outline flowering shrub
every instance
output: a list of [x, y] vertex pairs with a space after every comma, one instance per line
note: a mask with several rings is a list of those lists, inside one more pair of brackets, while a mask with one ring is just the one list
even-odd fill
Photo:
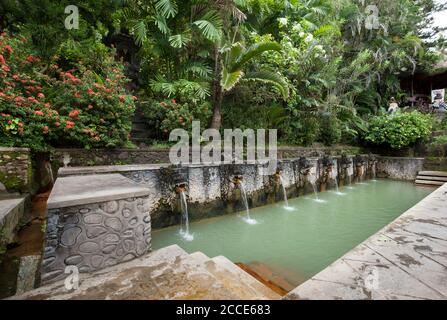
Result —
[[128, 141], [131, 128], [131, 120], [135, 107], [134, 102], [136, 98], [126, 94], [124, 88], [126, 81], [120, 66], [110, 57], [104, 63], [102, 74], [97, 74], [79, 63], [75, 69], [65, 71], [57, 65], [58, 57], [54, 56], [50, 65], [43, 64], [38, 57], [32, 55], [27, 48], [25, 39], [14, 38], [2, 33], [0, 40], [0, 145], [28, 147], [38, 151], [60, 146], [94, 148], [119, 146]]
[[211, 114], [211, 108], [208, 102], [199, 103], [187, 102], [180, 102], [175, 99], [163, 101], [160, 102], [152, 100], [147, 102], [146, 104], [142, 104], [144, 114], [150, 126], [162, 132], [164, 137], [163, 138], [169, 137], [169, 133], [174, 129], [179, 128], [187, 130], [191, 130], [192, 126], [192, 121], [201, 121], [204, 127], [207, 127]]
[[376, 145], [382, 145], [389, 146], [394, 149], [402, 149], [410, 146], [415, 143], [420, 139], [427, 138], [431, 133], [433, 121], [430, 115], [425, 115], [416, 111], [409, 113], [401, 113], [393, 115], [383, 115], [372, 118], [370, 123], [368, 132], [364, 138], [366, 141]]

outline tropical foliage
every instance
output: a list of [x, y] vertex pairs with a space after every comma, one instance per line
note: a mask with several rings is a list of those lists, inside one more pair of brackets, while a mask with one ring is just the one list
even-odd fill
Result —
[[365, 137], [365, 140], [375, 145], [386, 146], [396, 149], [400, 149], [405, 148], [417, 142], [418, 140], [426, 138], [430, 135], [432, 126], [432, 120], [430, 116], [415, 111], [410, 113], [402, 113], [395, 115], [383, 115], [372, 118], [370, 123], [368, 132]]
[[[121, 101], [119, 96], [138, 95], [141, 101], [137, 116], [145, 118], [151, 129], [151, 138], [156, 141], [167, 139], [169, 131], [177, 127], [188, 128], [193, 120], [200, 120], [212, 127], [277, 128], [281, 143], [304, 145], [319, 143], [328, 145], [340, 143], [382, 143], [380, 138], [368, 134], [379, 124], [376, 117], [387, 105], [391, 97], [396, 97], [404, 107], [407, 94], [401, 89], [400, 79], [419, 71], [431, 71], [441, 56], [436, 49], [442, 48], [445, 40], [437, 35], [440, 30], [432, 27], [431, 13], [447, 6], [434, 0], [217, 0], [76, 0], [79, 11], [79, 29], [66, 30], [64, 23], [66, 18], [65, 7], [73, 3], [68, 0], [2, 0], [0, 4], [0, 31], [6, 30], [17, 38], [25, 38], [27, 50], [40, 59], [26, 68], [19, 63], [21, 75], [37, 82], [42, 88], [45, 103], [53, 103], [62, 117], [72, 109], [93, 104], [102, 110], [104, 117], [86, 115], [94, 111], [81, 111], [79, 130], [93, 129], [102, 141], [95, 141], [79, 133], [62, 137], [55, 128], [39, 138], [39, 145], [117, 146], [129, 132], [133, 106], [130, 100]], [[107, 79], [114, 81], [111, 97], [81, 95], [94, 85], [107, 85]], [[11, 127], [3, 127], [3, 135], [8, 135], [8, 144], [23, 145], [33, 144], [11, 134]], [[64, 83], [61, 74], [73, 70], [70, 74], [82, 81], [82, 85]], [[1, 105], [2, 112], [11, 116], [18, 112], [12, 103]], [[401, 142], [389, 142], [395, 147], [402, 147], [415, 140], [403, 137]], [[48, 124], [30, 118], [39, 132]], [[12, 92], [8, 85], [4, 79], [1, 83], [0, 92]], [[74, 99], [72, 95], [76, 85], [81, 93], [80, 101]], [[131, 84], [122, 77], [121, 69], [131, 80]], [[18, 127], [15, 117], [9, 126]], [[15, 94], [27, 94], [14, 87]], [[395, 135], [409, 134], [404, 129]], [[107, 122], [102, 129], [100, 118]], [[55, 71], [50, 67], [55, 64], [59, 67]], [[121, 70], [114, 75], [112, 69]], [[57, 89], [58, 95], [50, 95]]]
[[75, 69], [66, 71], [56, 64], [57, 57], [53, 57], [53, 62], [46, 66], [42, 59], [30, 53], [27, 47], [25, 38], [11, 38], [4, 33], [0, 37], [0, 138], [3, 146], [26, 146], [38, 151], [48, 150], [51, 146], [94, 147], [118, 147], [128, 140], [131, 127], [131, 117], [134, 112], [134, 97], [127, 95], [123, 89], [126, 80], [120, 67], [110, 58], [102, 62], [103, 69], [101, 75], [79, 64]]

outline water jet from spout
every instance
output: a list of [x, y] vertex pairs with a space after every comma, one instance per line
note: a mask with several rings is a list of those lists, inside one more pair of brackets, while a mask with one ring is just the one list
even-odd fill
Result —
[[186, 195], [184, 191], [180, 191], [182, 192], [179, 192], [181, 203], [181, 209], [182, 213], [181, 218], [181, 225], [180, 234], [185, 241], [190, 241], [194, 240], [194, 235], [190, 233], [189, 226], [189, 216]]
[[244, 184], [242, 183], [244, 182], [240, 182], [240, 186], [242, 198], [246, 209], [246, 216], [244, 217], [244, 221], [247, 223], [252, 225], [257, 224], [257, 222], [256, 220], [251, 218], [250, 213], [248, 202], [248, 200]]

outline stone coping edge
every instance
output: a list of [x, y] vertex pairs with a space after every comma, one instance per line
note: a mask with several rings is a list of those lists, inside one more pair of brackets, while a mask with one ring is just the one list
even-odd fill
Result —
[[78, 199], [78, 195], [70, 195], [64, 196], [61, 200], [55, 201], [48, 201], [47, 206], [47, 210], [56, 209], [70, 207], [88, 204], [99, 203], [111, 201], [116, 200], [121, 200], [129, 198], [142, 197], [149, 196], [151, 190], [144, 188], [125, 188], [121, 189], [119, 194], [111, 193], [107, 190], [96, 191], [94, 196]]
[[[123, 165], [111, 165], [93, 166], [71, 167], [63, 167], [59, 168], [58, 172], [58, 176], [61, 177], [69, 176], [79, 174], [77, 175], [94, 174], [104, 174], [114, 172], [129, 172], [134, 171], [157, 170], [163, 168], [167, 168], [173, 166], [167, 162], [163, 164], [145, 164]], [[211, 167], [218, 167], [226, 163], [219, 164], [211, 163], [203, 163], [201, 164], [186, 164], [181, 166], [181, 168], [188, 168]], [[261, 161], [256, 161], [254, 162], [245, 162], [241, 164], [235, 164], [238, 165], [254, 165], [266, 163]], [[293, 161], [299, 160], [299, 158], [288, 158], [284, 159], [278, 159], [278, 162], [282, 162], [285, 163]], [[322, 157], [306, 157], [306, 159], [311, 160], [315, 160]], [[342, 156], [331, 156], [331, 158], [339, 158]], [[382, 158], [381, 156], [374, 154], [374, 156], [378, 158]], [[355, 155], [347, 155], [350, 157], [355, 157]], [[407, 158], [403, 157], [402, 159], [414, 159], [412, 158]], [[362, 156], [368, 156], [368, 154], [362, 154]]]

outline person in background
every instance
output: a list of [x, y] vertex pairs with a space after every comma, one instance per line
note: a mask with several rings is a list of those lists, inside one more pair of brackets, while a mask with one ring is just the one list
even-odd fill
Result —
[[392, 114], [396, 113], [399, 109], [399, 106], [394, 97], [392, 97], [390, 101], [389, 107], [387, 112], [389, 113], [387, 114]]
[[439, 92], [437, 92], [435, 97], [434, 99], [433, 106], [433, 110], [445, 111], [446, 109], [446, 105], [443, 98], [442, 94]]

